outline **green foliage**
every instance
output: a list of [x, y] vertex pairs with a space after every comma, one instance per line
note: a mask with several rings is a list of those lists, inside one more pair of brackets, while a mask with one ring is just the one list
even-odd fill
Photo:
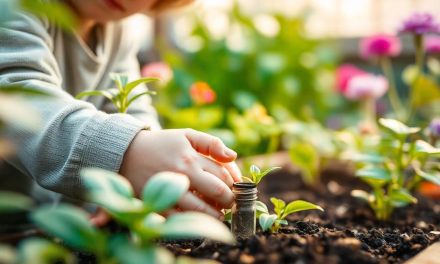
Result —
[[298, 212], [308, 210], [319, 210], [324, 211], [320, 206], [301, 200], [293, 201], [287, 204], [282, 200], [273, 197], [270, 199], [274, 207], [275, 214], [269, 214], [266, 207], [266, 212], [262, 212], [258, 217], [259, 223], [264, 232], [265, 231], [269, 230], [272, 232], [278, 232], [281, 225], [286, 225], [289, 223], [284, 219], [289, 215]]
[[73, 264], [77, 262], [76, 261], [74, 255], [64, 248], [47, 240], [39, 238], [30, 238], [20, 243], [19, 250], [19, 263], [26, 264], [34, 264], [57, 263]]
[[319, 154], [314, 146], [306, 142], [299, 142], [299, 141], [291, 144], [289, 151], [289, 155], [294, 165], [298, 167], [301, 171], [303, 180], [305, 183], [310, 185], [315, 184], [318, 180], [319, 175], [319, 170], [320, 158]]
[[98, 90], [86, 91], [81, 93], [76, 96], [77, 99], [90, 96], [102, 96], [111, 101], [116, 108], [120, 113], [126, 113], [130, 105], [135, 101], [141, 97], [145, 95], [151, 95], [156, 93], [151, 91], [135, 92], [135, 88], [141, 84], [148, 83], [159, 80], [160, 79], [154, 78], [143, 78], [130, 82], [128, 80], [128, 76], [126, 75], [113, 73], [111, 77], [115, 84], [117, 88], [110, 88], [106, 90]]
[[440, 150], [422, 139], [418, 132], [422, 130], [418, 127], [409, 127], [399, 121], [391, 119], [380, 119], [379, 122], [383, 131], [383, 135], [379, 137], [375, 144], [371, 144], [364, 150], [368, 152], [364, 154], [353, 155], [353, 160], [362, 167], [356, 171], [356, 175], [371, 186], [371, 193], [359, 190], [352, 191], [352, 195], [368, 202], [370, 206], [379, 220], [386, 220], [390, 218], [394, 208], [406, 206], [417, 202], [417, 199], [410, 194], [415, 189], [416, 189], [422, 180], [426, 180], [438, 185], [440, 185], [439, 164], [438, 159], [434, 158], [439, 156]]
[[31, 209], [33, 202], [29, 197], [19, 194], [11, 192], [4, 191], [0, 191], [0, 213], [4, 213], [11, 212], [27, 210]]
[[254, 183], [254, 184], [258, 185], [263, 178], [270, 173], [275, 170], [280, 169], [280, 167], [273, 167], [269, 168], [262, 172], [261, 171], [256, 165], [251, 165], [250, 170], [250, 176], [248, 177], [243, 177], [243, 180], [246, 182]]

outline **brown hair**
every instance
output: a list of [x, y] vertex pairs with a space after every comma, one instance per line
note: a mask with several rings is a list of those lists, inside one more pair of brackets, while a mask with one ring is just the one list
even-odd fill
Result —
[[153, 6], [152, 5], [151, 11], [156, 12], [160, 12], [162, 11], [180, 7], [191, 3], [195, 1], [193, 0], [157, 0]]

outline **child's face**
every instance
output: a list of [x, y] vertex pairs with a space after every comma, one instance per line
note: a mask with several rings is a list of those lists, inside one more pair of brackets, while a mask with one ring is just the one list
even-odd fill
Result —
[[123, 18], [139, 12], [149, 11], [156, 1], [161, 1], [159, 0], [68, 0], [69, 3], [75, 10], [81, 18], [90, 19], [100, 22], [106, 22]]

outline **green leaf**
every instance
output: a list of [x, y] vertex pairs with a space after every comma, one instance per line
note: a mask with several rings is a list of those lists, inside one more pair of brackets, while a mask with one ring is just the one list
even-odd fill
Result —
[[139, 247], [130, 242], [126, 237], [118, 236], [111, 241], [111, 251], [117, 259], [117, 263], [126, 264], [152, 263], [175, 264], [174, 256], [170, 252], [163, 248], [151, 246]]
[[275, 222], [276, 225], [288, 225], [288, 221], [283, 219], [277, 219]]
[[416, 170], [417, 174], [418, 175], [423, 178], [423, 179], [428, 181], [432, 183], [440, 186], [440, 174], [435, 172], [431, 173], [428, 173], [420, 170]]
[[118, 90], [122, 93], [128, 94], [129, 93], [125, 93], [125, 89], [124, 89], [128, 82], [128, 77], [126, 74], [116, 73], [110, 73], [110, 78], [114, 81], [117, 86]]
[[254, 180], [253, 180], [250, 178], [243, 176], [242, 178], [243, 182], [248, 183], [255, 183]]
[[385, 157], [378, 154], [374, 154], [372, 153], [368, 154], [364, 154], [358, 153], [351, 156], [350, 159], [351, 160], [355, 162], [364, 163], [374, 163], [379, 164], [385, 162], [386, 158]]
[[381, 186], [386, 183], [391, 181], [392, 178], [390, 174], [387, 170], [381, 168], [375, 167], [368, 167], [358, 170], [355, 174], [356, 176], [361, 178], [366, 181], [370, 184], [375, 186], [377, 185]]
[[33, 204], [33, 201], [28, 197], [17, 193], [5, 191], [0, 191], [0, 212], [13, 212], [18, 211], [27, 210], [31, 208]]
[[405, 136], [416, 133], [420, 131], [420, 128], [416, 127], [409, 127], [397, 120], [393, 119], [388, 119], [381, 118], [379, 121], [380, 125], [386, 129], [393, 134], [400, 137]]
[[59, 238], [69, 245], [78, 249], [94, 251], [103, 249], [103, 235], [95, 228], [91, 224], [85, 212], [73, 206], [67, 205], [61, 205], [55, 208], [51, 206], [44, 206], [38, 209], [31, 214], [31, 218], [38, 226], [51, 235]]
[[317, 180], [317, 176], [319, 165], [319, 154], [315, 147], [309, 143], [297, 141], [292, 143], [289, 149], [289, 154], [290, 158], [295, 166], [296, 166], [301, 170], [304, 182], [308, 184], [313, 184]]
[[411, 195], [408, 191], [404, 189], [399, 189], [401, 190], [394, 190], [389, 194], [390, 200], [393, 204], [395, 206], [404, 206], [411, 203], [417, 203], [417, 199]]
[[63, 3], [42, 1], [30, 0], [20, 0], [21, 6], [23, 9], [36, 15], [48, 18], [52, 23], [56, 24], [66, 30], [71, 30], [75, 27], [77, 23], [76, 18], [72, 11]]
[[32, 87], [27, 87], [19, 85], [8, 85], [0, 87], [0, 92], [6, 94], [26, 95], [35, 96], [49, 96], [49, 94], [48, 93], [37, 89]]
[[111, 101], [113, 101], [115, 96], [115, 95], [109, 92], [110, 91], [102, 90], [93, 90], [91, 91], [87, 91], [79, 93], [75, 98], [78, 99], [80, 99], [84, 97], [91, 96], [102, 96], [106, 98]]
[[417, 140], [415, 143], [415, 151], [417, 154], [421, 154], [436, 155], [440, 154], [440, 149], [433, 146], [427, 142], [422, 140]]
[[277, 219], [277, 215], [273, 214], [261, 214], [259, 218], [259, 223], [263, 231], [266, 231], [271, 229]]
[[59, 263], [72, 264], [76, 262], [74, 255], [64, 248], [56, 244], [40, 238], [31, 238], [23, 241], [19, 246], [19, 255], [20, 260], [19, 263], [26, 264], [34, 264], [55, 263]]
[[297, 200], [292, 202], [291, 202], [286, 206], [282, 216], [280, 219], [284, 219], [289, 215], [296, 212], [308, 210], [316, 210], [325, 211], [321, 207], [312, 203], [305, 201], [301, 200]]
[[278, 199], [274, 197], [273, 196], [270, 200], [274, 206], [274, 210], [278, 217], [281, 217], [283, 211], [286, 205], [284, 201], [280, 199]]
[[223, 223], [208, 215], [197, 212], [186, 212], [183, 213], [172, 215], [162, 226], [159, 230], [163, 237], [167, 239], [187, 239], [202, 238], [202, 237], [221, 242], [230, 244], [234, 242], [234, 238], [228, 228]]
[[125, 86], [125, 90], [127, 94], [131, 93], [131, 91], [137, 87], [139, 85], [143, 83], [147, 83], [156, 81], [160, 81], [160, 79], [156, 78], [143, 78], [136, 80], [129, 83]]
[[264, 203], [260, 201], [256, 201], [256, 215], [257, 219], [262, 213], [264, 213], [268, 214], [269, 212], [267, 207]]
[[147, 95], [152, 95], [156, 94], [156, 93], [152, 91], [149, 91], [145, 92], [138, 94], [134, 96], [128, 101], [127, 106], [128, 107], [135, 101], [142, 96]]
[[440, 99], [440, 88], [437, 84], [435, 79], [428, 76], [422, 75], [418, 75], [414, 82], [412, 84], [411, 88], [412, 90], [411, 103], [414, 108], [420, 108], [432, 103], [437, 103]]
[[143, 201], [146, 206], [151, 210], [155, 212], [161, 212], [166, 210], [175, 205], [182, 195], [188, 191], [189, 187], [189, 179], [185, 176], [181, 174], [170, 172], [160, 172], [151, 177], [145, 186], [142, 195]]
[[269, 168], [264, 171], [257, 176], [256, 183], [257, 184], [266, 176], [273, 171], [280, 169], [282, 168], [280, 167], [272, 167], [270, 168]]
[[252, 182], [258, 184], [257, 180], [261, 172], [259, 167], [255, 165], [251, 165], [250, 169], [251, 179], [252, 177]]

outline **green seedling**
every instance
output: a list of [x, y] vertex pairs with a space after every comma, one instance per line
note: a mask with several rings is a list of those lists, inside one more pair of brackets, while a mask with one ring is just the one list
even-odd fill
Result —
[[269, 168], [262, 172], [261, 172], [260, 168], [255, 165], [251, 165], [250, 170], [250, 175], [249, 177], [245, 176], [243, 177], [243, 181], [246, 182], [254, 183], [254, 184], [258, 185], [263, 178], [271, 172], [275, 170], [280, 169], [280, 167], [273, 167]]
[[288, 223], [286, 217], [294, 213], [307, 210], [318, 210], [325, 211], [319, 206], [306, 201], [300, 200], [293, 201], [287, 204], [283, 200], [272, 197], [270, 200], [274, 206], [274, 210], [275, 214], [270, 214], [267, 208], [264, 204], [258, 206], [257, 215], [259, 223], [263, 231], [269, 231], [273, 233], [277, 233], [281, 225], [287, 225]]
[[78, 99], [89, 96], [102, 96], [106, 98], [111, 101], [118, 111], [120, 113], [126, 113], [130, 105], [135, 101], [141, 97], [145, 95], [153, 95], [156, 93], [152, 91], [145, 91], [138, 93], [135, 92], [135, 88], [142, 84], [160, 80], [156, 78], [143, 78], [130, 82], [128, 80], [128, 76], [121, 74], [115, 74], [115, 73], [110, 76], [116, 85], [117, 88], [112, 88], [105, 90], [98, 90], [86, 91], [81, 93], [76, 96]]
[[353, 190], [352, 195], [368, 202], [375, 213], [377, 219], [382, 220], [388, 220], [396, 207], [403, 207], [417, 202], [417, 199], [410, 193], [418, 187], [422, 180], [426, 180], [435, 184], [440, 185], [440, 179], [439, 164], [438, 160], [433, 158], [440, 156], [440, 149], [434, 147], [427, 142], [420, 139], [418, 133], [421, 129], [417, 127], [409, 127], [399, 121], [391, 119], [380, 119], [379, 122], [384, 132], [377, 144], [373, 146], [367, 154], [354, 155], [353, 160], [362, 166], [356, 173], [356, 176], [360, 178], [372, 187], [372, 192], [369, 193], [362, 190]]

